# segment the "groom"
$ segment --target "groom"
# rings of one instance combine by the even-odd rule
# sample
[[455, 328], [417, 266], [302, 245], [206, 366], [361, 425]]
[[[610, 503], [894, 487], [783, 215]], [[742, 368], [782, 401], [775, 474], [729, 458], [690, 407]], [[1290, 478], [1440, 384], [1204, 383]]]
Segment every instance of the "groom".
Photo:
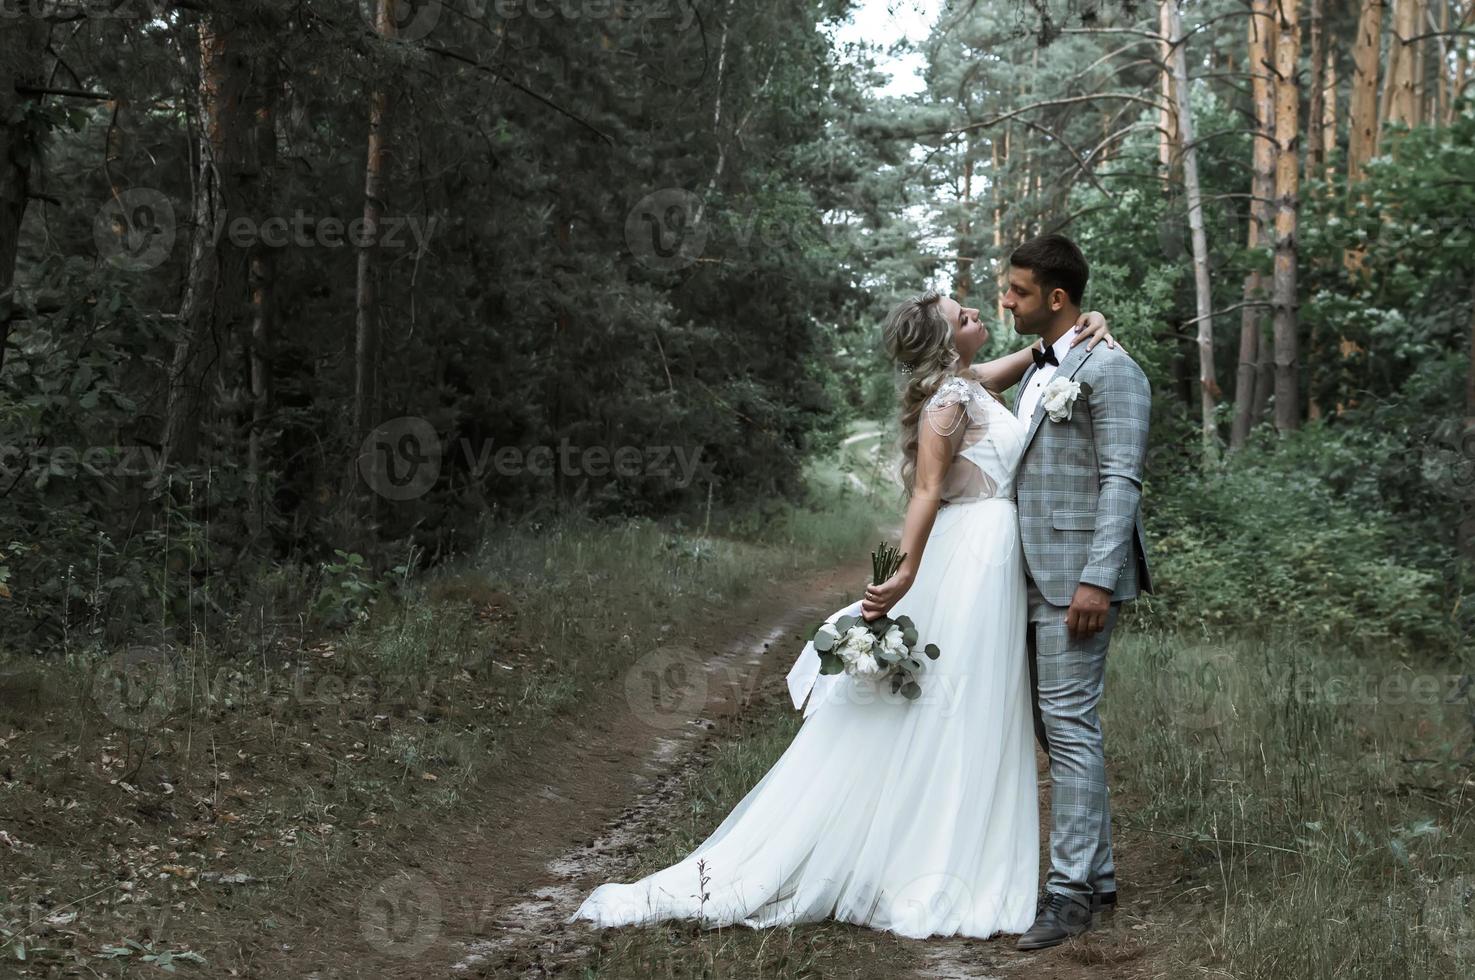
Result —
[[1017, 942], [1018, 949], [1035, 950], [1057, 945], [1090, 929], [1094, 913], [1115, 908], [1116, 888], [1102, 730], [1096, 709], [1103, 690], [1106, 653], [1121, 603], [1151, 590], [1139, 506], [1149, 425], [1150, 386], [1142, 370], [1123, 350], [1103, 344], [1071, 346], [1071, 328], [1078, 318], [1089, 267], [1076, 243], [1061, 235], [1047, 235], [1026, 242], [1011, 254], [1003, 306], [1013, 314], [1016, 331], [1041, 337], [1017, 394], [1016, 415], [1027, 423], [1026, 445], [1015, 484], [1028, 587], [1028, 651], [1037, 739], [1049, 758], [1052, 793], [1049, 873], [1034, 924]]

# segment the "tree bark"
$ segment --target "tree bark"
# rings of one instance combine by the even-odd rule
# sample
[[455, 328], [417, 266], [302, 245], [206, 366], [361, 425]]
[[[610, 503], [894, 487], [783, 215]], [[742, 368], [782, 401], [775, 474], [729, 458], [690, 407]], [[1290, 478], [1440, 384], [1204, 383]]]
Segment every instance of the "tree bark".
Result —
[[1000, 170], [1003, 157], [1000, 151], [1000, 139], [990, 137], [990, 155], [989, 189], [993, 200], [993, 250], [995, 257], [996, 303], [996, 315], [1000, 330], [1004, 329], [1007, 324], [1006, 310], [1001, 306], [1004, 287], [1004, 279], [1007, 273], [1007, 256], [1004, 252], [1003, 243], [1003, 214], [1000, 178]]
[[1299, 180], [1299, 89], [1297, 73], [1300, 45], [1298, 0], [1277, 0], [1279, 20], [1276, 48], [1276, 87], [1275, 128], [1279, 155], [1276, 168], [1276, 193], [1275, 254], [1273, 283], [1275, 366], [1275, 417], [1277, 430], [1283, 434], [1300, 428], [1298, 336], [1297, 331], [1297, 227]]
[[962, 207], [957, 226], [957, 278], [954, 298], [961, 302], [968, 298], [972, 285], [972, 266], [971, 221], [973, 166], [972, 152], [973, 140], [971, 132], [964, 140], [964, 154], [962, 200]]
[[47, 27], [45, 22], [31, 15], [29, 0], [25, 0], [7, 21], [0, 37], [0, 371], [3, 369], [14, 313], [14, 280], [21, 227], [27, 207], [32, 165], [35, 156], [39, 131], [24, 122], [12, 122], [16, 115], [34, 96], [22, 96], [15, 91], [18, 84], [37, 86], [41, 84]]
[[253, 144], [258, 135], [257, 115], [264, 107], [263, 62], [276, 54], [263, 50], [262, 38], [272, 35], [271, 25], [242, 21], [226, 13], [212, 13], [199, 20], [198, 167], [193, 206], [195, 225], [180, 316], [182, 332], [175, 344], [169, 378], [165, 424], [161, 439], [161, 464], [193, 462], [197, 453], [200, 428], [208, 404], [204, 394], [212, 377], [218, 372], [233, 337], [237, 338], [250, 317], [248, 246], [234, 242], [221, 225], [239, 217], [253, 219], [259, 245], [262, 214], [259, 154]]
[[1328, 57], [1323, 77], [1322, 110], [1320, 119], [1321, 127], [1321, 144], [1322, 178], [1329, 185], [1328, 194], [1334, 175], [1332, 161], [1336, 149], [1338, 124], [1337, 101], [1337, 75], [1335, 59]]
[[[1172, 25], [1177, 16], [1176, 7], [1172, 11], [1172, 20], [1167, 2], [1162, 2], [1159, 6], [1158, 32], [1164, 40], [1159, 42], [1159, 56], [1164, 66], [1160, 75], [1159, 97], [1161, 104], [1159, 112], [1158, 157], [1165, 177], [1172, 178], [1174, 160], [1182, 138], [1175, 112], [1176, 102], [1174, 91], [1172, 60], [1174, 51], [1170, 40], [1178, 35], [1172, 31]], [[1165, 193], [1171, 188], [1171, 183], [1163, 183]]]
[[[1252, 184], [1246, 247], [1252, 251], [1265, 247], [1272, 219], [1276, 157], [1273, 80], [1269, 55], [1274, 50], [1277, 22], [1272, 11], [1273, 0], [1254, 0], [1248, 24], [1248, 69], [1250, 73], [1256, 132], [1252, 148]], [[1258, 269], [1247, 274], [1243, 291], [1244, 308], [1241, 313], [1239, 357], [1236, 377], [1235, 414], [1231, 432], [1231, 452], [1244, 447], [1251, 430], [1261, 422], [1274, 380], [1269, 344], [1264, 338], [1265, 309], [1251, 304], [1265, 301], [1265, 278]], [[1261, 380], [1261, 365], [1266, 369]]]
[[[1465, 419], [1460, 441], [1461, 465], [1468, 465], [1475, 450], [1475, 286], [1472, 285], [1470, 323], [1470, 357], [1467, 375]], [[1475, 487], [1466, 487], [1463, 503], [1463, 513], [1458, 535], [1458, 544], [1463, 555], [1469, 559], [1475, 559]]]
[[1349, 108], [1349, 147], [1347, 163], [1347, 176], [1349, 185], [1362, 180], [1366, 162], [1377, 154], [1380, 132], [1377, 98], [1378, 94], [1380, 50], [1385, 0], [1363, 0], [1359, 20], [1353, 54], [1354, 67]]
[[1425, 9], [1424, 0], [1394, 0], [1394, 26], [1395, 36], [1390, 47], [1388, 77], [1385, 84], [1383, 116], [1386, 122], [1412, 126], [1417, 125], [1424, 120], [1422, 61], [1423, 41], [1411, 40], [1424, 32]]
[[[1322, 124], [1326, 94], [1325, 76], [1329, 60], [1324, 29], [1324, 0], [1309, 0], [1308, 16], [1310, 56], [1309, 101], [1307, 119], [1307, 131]], [[1323, 140], [1311, 139], [1306, 154], [1306, 174], [1308, 178], [1320, 173], [1323, 166]]]
[[[357, 258], [355, 358], [354, 431], [355, 444], [360, 443], [372, 431], [377, 405], [377, 364], [380, 341], [373, 276], [373, 262], [383, 208], [383, 180], [388, 118], [388, 95], [384, 87], [371, 91], [364, 192], [364, 234]], [[393, 38], [395, 31], [394, 0], [377, 0], [375, 27], [382, 38]]]
[[[274, 339], [276, 312], [275, 296], [277, 249], [258, 239], [251, 253], [249, 268], [251, 323], [249, 355], [251, 398], [251, 412], [248, 463], [252, 489], [252, 533], [261, 533], [265, 526], [267, 486], [264, 441], [273, 407], [272, 396], [271, 356]], [[267, 213], [277, 214], [275, 194], [276, 148], [276, 98], [278, 91], [274, 60], [262, 65], [267, 74], [261, 83], [267, 94], [256, 115], [255, 147], [259, 169], [262, 175], [261, 200]]]
[[[1459, 102], [1463, 96], [1468, 80], [1469, 64], [1470, 38], [1462, 36], [1456, 39], [1457, 51], [1453, 82], [1446, 109], [1445, 126], [1453, 123]], [[1463, 28], [1470, 23], [1475, 12], [1475, 0], [1467, 0], [1465, 9], [1459, 21], [1460, 27]]]
[[1176, 0], [1161, 0], [1162, 21], [1171, 52], [1165, 74], [1169, 74], [1181, 156], [1191, 238], [1195, 286], [1202, 438], [1205, 464], [1218, 457], [1219, 438], [1215, 417], [1215, 408], [1220, 392], [1215, 375], [1212, 302], [1207, 241], [1204, 223], [1187, 65], [1186, 45]]

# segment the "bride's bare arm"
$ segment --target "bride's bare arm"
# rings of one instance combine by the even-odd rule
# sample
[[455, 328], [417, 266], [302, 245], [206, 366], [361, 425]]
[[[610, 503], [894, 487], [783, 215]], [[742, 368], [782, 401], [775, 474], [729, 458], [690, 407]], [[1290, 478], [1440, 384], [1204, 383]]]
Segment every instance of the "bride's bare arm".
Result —
[[869, 621], [886, 614], [906, 593], [912, 585], [941, 502], [941, 491], [965, 423], [965, 407], [962, 403], [925, 413], [918, 423], [919, 437], [912, 494], [909, 499], [898, 549], [905, 556], [897, 570], [886, 582], [869, 586], [862, 601], [862, 616]]
[[[1019, 382], [1032, 363], [1031, 344], [1023, 349], [995, 359], [970, 366], [969, 371], [987, 388], [996, 392], [1003, 392]], [[1108, 331], [1105, 316], [1096, 310], [1082, 314], [1077, 323], [1078, 331], [1072, 341], [1072, 346], [1087, 341], [1089, 350], [1097, 343], [1104, 340], [1111, 347], [1117, 347], [1115, 339]]]

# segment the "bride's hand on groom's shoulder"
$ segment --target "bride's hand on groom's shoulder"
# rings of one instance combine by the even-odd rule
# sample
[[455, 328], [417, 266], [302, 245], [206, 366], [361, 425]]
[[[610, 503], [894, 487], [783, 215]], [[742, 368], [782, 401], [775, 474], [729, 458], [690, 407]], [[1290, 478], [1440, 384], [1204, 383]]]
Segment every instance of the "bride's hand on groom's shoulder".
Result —
[[912, 574], [903, 570], [899, 570], [884, 582], [867, 586], [862, 603], [862, 617], [869, 622], [884, 616], [906, 593], [912, 585]]
[[1088, 345], [1086, 350], [1091, 350], [1098, 342], [1105, 341], [1110, 348], [1122, 347], [1109, 332], [1107, 322], [1103, 314], [1094, 310], [1082, 314], [1075, 326], [1076, 334], [1072, 340], [1072, 347], [1085, 341]]

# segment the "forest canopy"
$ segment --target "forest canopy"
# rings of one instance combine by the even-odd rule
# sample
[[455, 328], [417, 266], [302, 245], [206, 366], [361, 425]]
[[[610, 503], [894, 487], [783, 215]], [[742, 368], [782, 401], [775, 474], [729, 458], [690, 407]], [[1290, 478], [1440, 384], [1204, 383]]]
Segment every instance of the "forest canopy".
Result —
[[[8, 0], [0, 15], [0, 428], [0, 614], [13, 644], [45, 651], [81, 625], [112, 642], [161, 617], [174, 629], [288, 567], [386, 572], [415, 550], [432, 562], [468, 548], [490, 524], [578, 509], [599, 519], [666, 518], [806, 501], [805, 464], [834, 449], [855, 419], [895, 420], [894, 374], [878, 348], [880, 319], [896, 298], [938, 285], [990, 313], [994, 354], [1022, 347], [995, 299], [1010, 250], [1028, 236], [1059, 230], [1078, 240], [1093, 263], [1087, 298], [1148, 373], [1156, 396], [1145, 518], [1169, 596], [1143, 613], [1212, 628], [1268, 618], [1336, 634], [1452, 645], [1470, 629], [1462, 607], [1475, 539], [1475, 122], [1469, 86], [1473, 4], [1468, 0], [945, 3], [920, 42], [837, 43], [836, 30], [859, 5], [841, 0], [604, 3], [178, 0], [115, 4]], [[908, 51], [923, 64], [919, 91], [886, 95], [887, 60]]]

